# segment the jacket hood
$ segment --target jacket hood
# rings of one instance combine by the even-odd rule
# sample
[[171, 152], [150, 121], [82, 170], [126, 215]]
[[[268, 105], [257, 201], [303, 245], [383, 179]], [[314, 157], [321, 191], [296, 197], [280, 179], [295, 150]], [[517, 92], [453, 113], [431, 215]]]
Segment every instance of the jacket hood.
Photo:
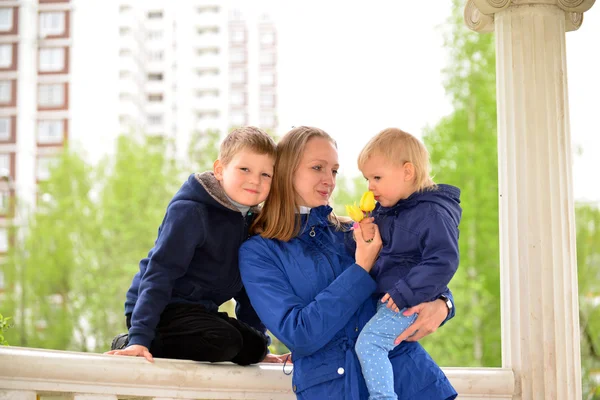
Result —
[[395, 205], [388, 208], [377, 205], [375, 212], [385, 214], [394, 212], [401, 208], [407, 208], [412, 207], [421, 202], [426, 202], [435, 203], [446, 210], [458, 227], [458, 225], [461, 219], [462, 209], [460, 206], [460, 189], [454, 186], [445, 184], [438, 184], [435, 189], [414, 193], [406, 199], [401, 200]]
[[[239, 210], [229, 199], [226, 195], [220, 184], [212, 172], [207, 172], [191, 174], [186, 181], [172, 199], [171, 203], [182, 200], [192, 201], [219, 208], [228, 209], [232, 211], [239, 212]], [[250, 208], [250, 211], [254, 213], [258, 212], [259, 208], [255, 206]]]

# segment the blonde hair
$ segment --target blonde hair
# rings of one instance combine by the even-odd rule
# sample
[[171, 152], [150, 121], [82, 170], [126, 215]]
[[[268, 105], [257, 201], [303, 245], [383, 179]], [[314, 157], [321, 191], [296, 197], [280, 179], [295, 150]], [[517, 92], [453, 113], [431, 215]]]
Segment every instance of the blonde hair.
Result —
[[247, 149], [261, 155], [265, 154], [275, 158], [277, 153], [275, 141], [264, 131], [256, 127], [250, 126], [246, 126], [235, 129], [228, 134], [222, 142], [220, 146], [219, 159], [222, 164], [227, 165], [240, 150]]
[[[337, 148], [336, 142], [323, 130], [312, 127], [300, 126], [292, 129], [282, 137], [277, 146], [277, 153], [271, 189], [262, 209], [251, 228], [252, 233], [259, 233], [262, 237], [287, 241], [297, 236], [300, 231], [301, 220], [298, 211], [297, 194], [293, 186], [294, 175], [298, 167], [308, 142], [314, 138], [322, 138], [328, 140]], [[342, 229], [342, 222], [332, 212], [329, 217], [329, 221], [338, 229]]]
[[364, 165], [371, 156], [378, 155], [382, 156], [394, 165], [401, 166], [408, 162], [414, 166], [415, 176], [414, 184], [417, 191], [422, 191], [436, 186], [430, 174], [429, 152], [423, 143], [413, 135], [396, 128], [387, 128], [379, 133], [369, 141], [359, 154], [358, 161], [358, 167], [362, 170]]

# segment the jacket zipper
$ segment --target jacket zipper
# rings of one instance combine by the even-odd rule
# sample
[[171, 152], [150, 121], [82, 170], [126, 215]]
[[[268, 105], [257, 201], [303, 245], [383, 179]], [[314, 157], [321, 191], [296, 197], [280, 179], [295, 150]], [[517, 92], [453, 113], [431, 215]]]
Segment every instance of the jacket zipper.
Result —
[[[337, 278], [332, 260], [326, 252], [322, 252], [323, 256], [324, 255], [328, 262], [335, 280], [336, 277]], [[310, 231], [309, 234], [310, 237], [313, 238], [316, 236], [315, 227], [316, 226], [312, 226]]]

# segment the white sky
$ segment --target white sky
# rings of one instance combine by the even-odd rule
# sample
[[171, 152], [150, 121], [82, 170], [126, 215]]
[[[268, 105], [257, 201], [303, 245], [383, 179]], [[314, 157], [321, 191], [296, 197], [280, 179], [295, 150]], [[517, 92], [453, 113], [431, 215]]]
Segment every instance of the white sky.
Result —
[[[397, 126], [419, 136], [426, 125], [433, 126], [442, 116], [451, 112], [449, 101], [444, 92], [441, 71], [446, 65], [447, 52], [443, 47], [442, 26], [450, 13], [451, 1], [441, 1], [430, 3], [383, 0], [366, 3], [306, 0], [301, 2], [285, 2], [269, 0], [251, 2], [253, 10], [264, 9], [277, 22], [279, 59], [278, 82], [280, 134], [294, 125], [313, 125], [324, 129], [338, 140], [343, 174], [348, 175], [358, 174], [355, 164], [357, 154], [370, 137], [385, 127]], [[572, 140], [574, 145], [582, 147], [583, 153], [574, 160], [574, 187], [576, 200], [600, 201], [600, 185], [595, 184], [595, 175], [600, 169], [600, 120], [600, 5], [586, 12], [581, 30], [567, 34], [568, 73]]]

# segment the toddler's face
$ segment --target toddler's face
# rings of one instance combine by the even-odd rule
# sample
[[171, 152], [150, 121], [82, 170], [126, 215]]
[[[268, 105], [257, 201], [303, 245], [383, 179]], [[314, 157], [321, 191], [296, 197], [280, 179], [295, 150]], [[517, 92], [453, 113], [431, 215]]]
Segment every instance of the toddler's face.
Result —
[[414, 186], [414, 167], [409, 163], [391, 163], [383, 155], [371, 155], [364, 164], [362, 170], [363, 175], [368, 181], [368, 187], [374, 194], [376, 200], [384, 207], [389, 207], [394, 206], [397, 202], [410, 196], [415, 191]]

